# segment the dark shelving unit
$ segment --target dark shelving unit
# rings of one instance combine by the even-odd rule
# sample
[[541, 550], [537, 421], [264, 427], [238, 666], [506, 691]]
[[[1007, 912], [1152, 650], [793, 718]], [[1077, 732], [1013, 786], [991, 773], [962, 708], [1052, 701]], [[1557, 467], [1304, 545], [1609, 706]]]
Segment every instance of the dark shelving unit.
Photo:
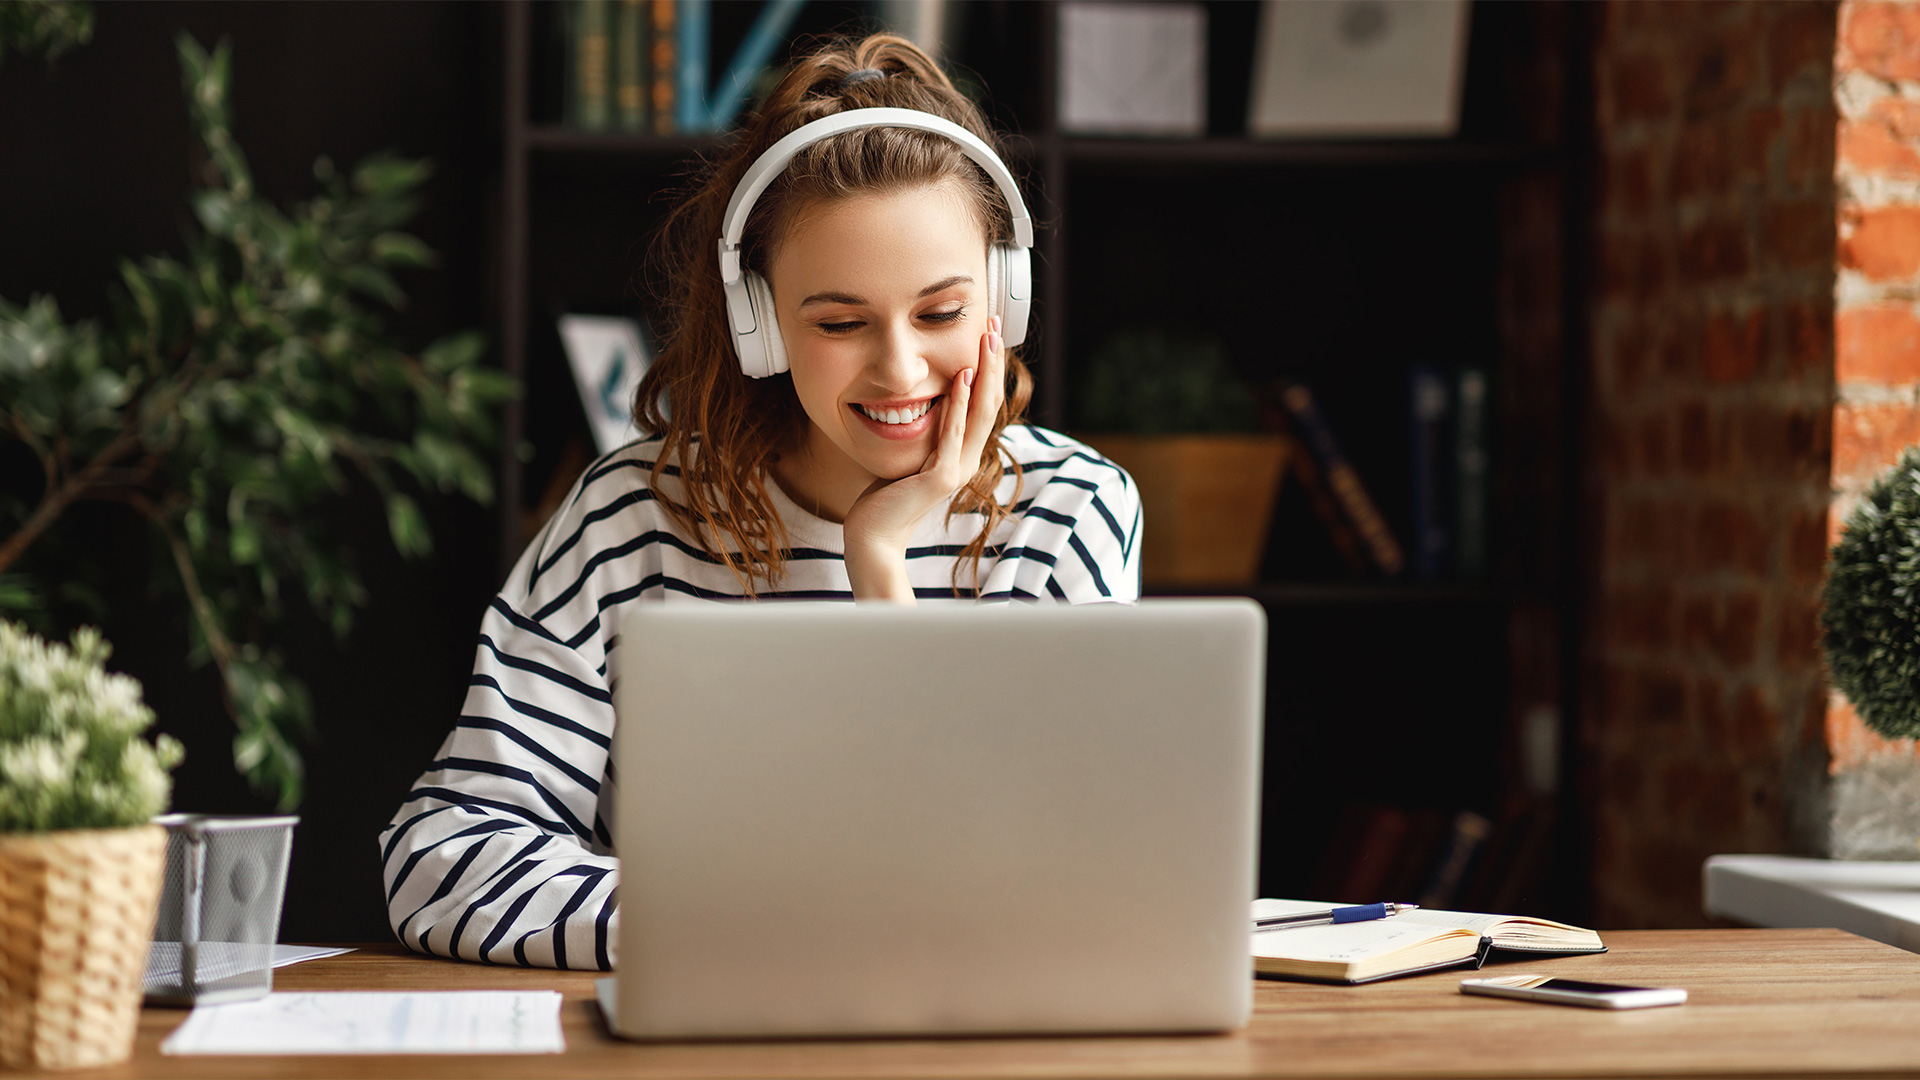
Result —
[[[1573, 663], [1544, 679], [1532, 657], [1571, 658], [1575, 464], [1566, 434], [1574, 403], [1579, 180], [1573, 145], [1579, 27], [1568, 3], [1475, 5], [1460, 135], [1452, 139], [1262, 140], [1240, 136], [1251, 56], [1241, 57], [1257, 5], [1211, 0], [1209, 134], [1192, 139], [1098, 138], [1062, 133], [1054, 119], [1056, 5], [969, 0], [958, 65], [993, 89], [984, 109], [1009, 138], [1009, 159], [1039, 223], [1035, 325], [1026, 354], [1036, 377], [1035, 422], [1072, 432], [1075, 372], [1101, 340], [1140, 312], [1218, 334], [1251, 381], [1286, 375], [1308, 379], [1356, 466], [1404, 539], [1410, 488], [1405, 372], [1414, 361], [1481, 363], [1494, 375], [1493, 570], [1484, 582], [1350, 581], [1297, 496], [1284, 497], [1260, 584], [1245, 588], [1176, 591], [1181, 595], [1249, 595], [1267, 607], [1271, 629], [1264, 892], [1301, 894], [1324, 867], [1346, 856], [1328, 840], [1347, 800], [1497, 811], [1514, 794], [1519, 713], [1544, 696], [1571, 717]], [[507, 453], [501, 462], [501, 559], [510, 563], [530, 532], [524, 519], [566, 460], [559, 447], [585, 431], [549, 316], [566, 309], [639, 313], [645, 305], [632, 283], [644, 244], [688, 162], [723, 148], [724, 136], [597, 135], [559, 125], [549, 5], [513, 0], [500, 7], [504, 48], [499, 229], [494, 241], [502, 364], [529, 388], [508, 416], [509, 443], [532, 442], [531, 460]], [[811, 3], [794, 36], [861, 25], [858, 4]], [[1527, 904], [1566, 916], [1581, 883], [1555, 879]], [[1545, 611], [1559, 638], [1516, 650], [1516, 627]], [[1514, 306], [1514, 279], [1550, 279], [1531, 306]], [[713, 51], [724, 58], [733, 44], [716, 24]], [[1544, 228], [1527, 204], [1559, 207]], [[1572, 820], [1567, 795], [1553, 795], [1562, 823]]]

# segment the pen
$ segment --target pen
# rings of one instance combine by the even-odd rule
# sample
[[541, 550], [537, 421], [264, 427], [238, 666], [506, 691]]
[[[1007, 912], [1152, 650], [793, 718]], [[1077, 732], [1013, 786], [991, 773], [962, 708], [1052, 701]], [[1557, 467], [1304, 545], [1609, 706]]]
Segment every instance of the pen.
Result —
[[1417, 904], [1389, 902], [1348, 906], [1322, 911], [1307, 912], [1256, 919], [1254, 923], [1254, 930], [1262, 930], [1345, 923], [1383, 919], [1403, 911], [1418, 908]]

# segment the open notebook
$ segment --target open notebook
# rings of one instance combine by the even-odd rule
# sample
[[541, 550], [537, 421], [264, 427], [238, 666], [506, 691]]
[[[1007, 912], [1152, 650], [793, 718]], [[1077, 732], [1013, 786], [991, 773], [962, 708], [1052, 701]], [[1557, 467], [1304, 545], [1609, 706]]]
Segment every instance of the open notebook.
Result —
[[[1605, 946], [1596, 932], [1541, 918], [1416, 909], [1383, 919], [1351, 923], [1257, 930], [1252, 933], [1253, 966], [1258, 974], [1315, 981], [1356, 983], [1460, 965], [1480, 966], [1492, 951], [1508, 952], [1516, 956], [1569, 955], [1605, 952]], [[1251, 917], [1257, 919], [1342, 906], [1323, 902], [1273, 899], [1254, 900]]]

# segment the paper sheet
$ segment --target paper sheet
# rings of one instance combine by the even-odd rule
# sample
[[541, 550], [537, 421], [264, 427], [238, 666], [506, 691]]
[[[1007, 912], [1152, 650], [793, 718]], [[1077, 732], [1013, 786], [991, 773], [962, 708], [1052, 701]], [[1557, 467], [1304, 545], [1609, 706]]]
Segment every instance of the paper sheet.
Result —
[[[268, 946], [221, 942], [202, 942], [197, 976], [203, 985], [231, 975], [247, 971], [257, 971], [263, 966], [279, 968], [306, 961], [338, 955], [353, 951], [346, 947], [279, 945]], [[181, 946], [179, 942], [155, 941], [150, 946], [144, 980], [149, 989], [158, 983], [172, 983], [176, 989], [180, 980]]]
[[274, 993], [255, 1001], [199, 1007], [161, 1045], [167, 1055], [218, 1054], [559, 1053], [565, 1049], [558, 1015], [563, 995], [555, 991], [448, 991], [440, 992], [332, 992]]

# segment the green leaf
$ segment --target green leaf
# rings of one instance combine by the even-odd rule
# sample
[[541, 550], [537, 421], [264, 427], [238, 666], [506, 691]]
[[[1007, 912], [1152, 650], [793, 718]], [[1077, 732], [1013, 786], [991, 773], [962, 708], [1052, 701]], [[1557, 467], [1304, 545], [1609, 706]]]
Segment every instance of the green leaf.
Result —
[[413, 500], [404, 494], [390, 494], [387, 500], [388, 516], [390, 532], [397, 550], [405, 557], [414, 558], [426, 555], [431, 552], [431, 536], [423, 514]]
[[386, 155], [377, 155], [363, 160], [354, 170], [353, 183], [355, 189], [364, 194], [383, 199], [403, 195], [422, 184], [433, 171], [432, 163], [425, 159], [407, 159]]
[[434, 252], [423, 242], [411, 235], [397, 232], [387, 232], [374, 237], [371, 247], [372, 258], [390, 265], [425, 268], [435, 265], [437, 258]]

